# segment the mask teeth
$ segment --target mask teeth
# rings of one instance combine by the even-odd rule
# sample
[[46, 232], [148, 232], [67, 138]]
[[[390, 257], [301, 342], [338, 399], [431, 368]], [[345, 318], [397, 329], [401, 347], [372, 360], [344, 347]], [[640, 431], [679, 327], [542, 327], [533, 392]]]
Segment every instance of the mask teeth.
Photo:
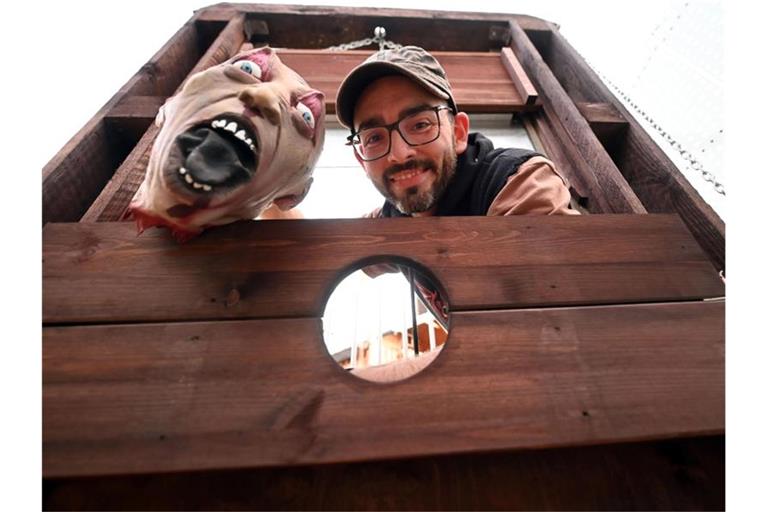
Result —
[[194, 189], [209, 192], [212, 190], [212, 186], [208, 184], [202, 183], [195, 181], [184, 167], [180, 167], [178, 171], [179, 175], [183, 177], [184, 181], [193, 186]]
[[212, 121], [211, 124], [211, 128], [218, 131], [231, 133], [234, 137], [247, 145], [251, 151], [255, 152], [255, 146], [251, 137], [249, 137], [245, 128], [238, 125], [236, 121], [231, 120], [224, 118], [220, 118]]

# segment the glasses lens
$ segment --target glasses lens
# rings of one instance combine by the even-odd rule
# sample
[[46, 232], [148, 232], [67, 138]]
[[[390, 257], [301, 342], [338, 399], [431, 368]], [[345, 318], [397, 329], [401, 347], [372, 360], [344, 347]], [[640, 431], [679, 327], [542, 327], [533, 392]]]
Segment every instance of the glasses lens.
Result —
[[407, 143], [414, 145], [419, 145], [428, 143], [436, 139], [439, 133], [439, 124], [438, 115], [435, 110], [425, 110], [411, 115], [401, 120], [398, 126], [400, 132], [404, 137]]
[[358, 142], [354, 145], [362, 159], [370, 160], [378, 158], [382, 156], [387, 152], [389, 145], [389, 131], [383, 127], [376, 127], [374, 128], [366, 129], [359, 132], [358, 137]]

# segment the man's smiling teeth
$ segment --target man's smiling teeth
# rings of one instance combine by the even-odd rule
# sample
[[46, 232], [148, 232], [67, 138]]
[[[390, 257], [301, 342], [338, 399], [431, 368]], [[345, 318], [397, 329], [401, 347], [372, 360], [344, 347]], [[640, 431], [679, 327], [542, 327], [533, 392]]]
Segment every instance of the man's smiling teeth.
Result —
[[247, 144], [252, 151], [255, 151], [255, 147], [252, 139], [247, 137], [245, 130], [242, 129], [238, 130], [239, 127], [236, 122], [223, 119], [218, 119], [211, 122], [211, 127], [215, 129], [221, 129], [233, 133], [235, 137]]
[[201, 184], [197, 182], [189, 175], [187, 171], [184, 167], [180, 167], [178, 173], [183, 176], [185, 181], [196, 189], [201, 189], [207, 192], [212, 190], [211, 186], [207, 184]]
[[417, 169], [415, 170], [403, 171], [391, 176], [390, 180], [396, 181], [400, 181], [409, 179], [422, 173], [427, 171], [425, 169]]

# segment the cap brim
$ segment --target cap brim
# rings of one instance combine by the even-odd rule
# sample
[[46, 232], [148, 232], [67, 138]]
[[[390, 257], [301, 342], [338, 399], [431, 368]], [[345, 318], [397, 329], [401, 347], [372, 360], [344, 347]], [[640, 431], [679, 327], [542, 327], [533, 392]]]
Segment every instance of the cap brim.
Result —
[[375, 80], [385, 76], [396, 75], [405, 76], [438, 97], [445, 99], [450, 99], [450, 95], [441, 89], [413, 73], [406, 68], [395, 63], [384, 61], [373, 61], [361, 64], [351, 72], [341, 83], [336, 99], [336, 114], [341, 124], [348, 128], [353, 129], [354, 121], [354, 110], [359, 97], [367, 86]]

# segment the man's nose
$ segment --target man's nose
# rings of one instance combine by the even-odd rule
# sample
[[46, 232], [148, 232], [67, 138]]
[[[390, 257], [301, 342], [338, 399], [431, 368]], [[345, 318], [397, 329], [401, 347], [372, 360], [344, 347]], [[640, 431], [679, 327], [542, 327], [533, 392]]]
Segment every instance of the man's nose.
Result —
[[408, 144], [401, 135], [397, 129], [390, 131], [391, 144], [388, 156], [388, 160], [393, 163], [403, 162], [413, 157], [415, 153], [414, 147]]
[[280, 122], [281, 114], [279, 95], [271, 89], [270, 85], [258, 85], [260, 86], [250, 87], [242, 91], [238, 96], [239, 100], [245, 104], [249, 108], [260, 113], [264, 117], [272, 124], [277, 126]]

